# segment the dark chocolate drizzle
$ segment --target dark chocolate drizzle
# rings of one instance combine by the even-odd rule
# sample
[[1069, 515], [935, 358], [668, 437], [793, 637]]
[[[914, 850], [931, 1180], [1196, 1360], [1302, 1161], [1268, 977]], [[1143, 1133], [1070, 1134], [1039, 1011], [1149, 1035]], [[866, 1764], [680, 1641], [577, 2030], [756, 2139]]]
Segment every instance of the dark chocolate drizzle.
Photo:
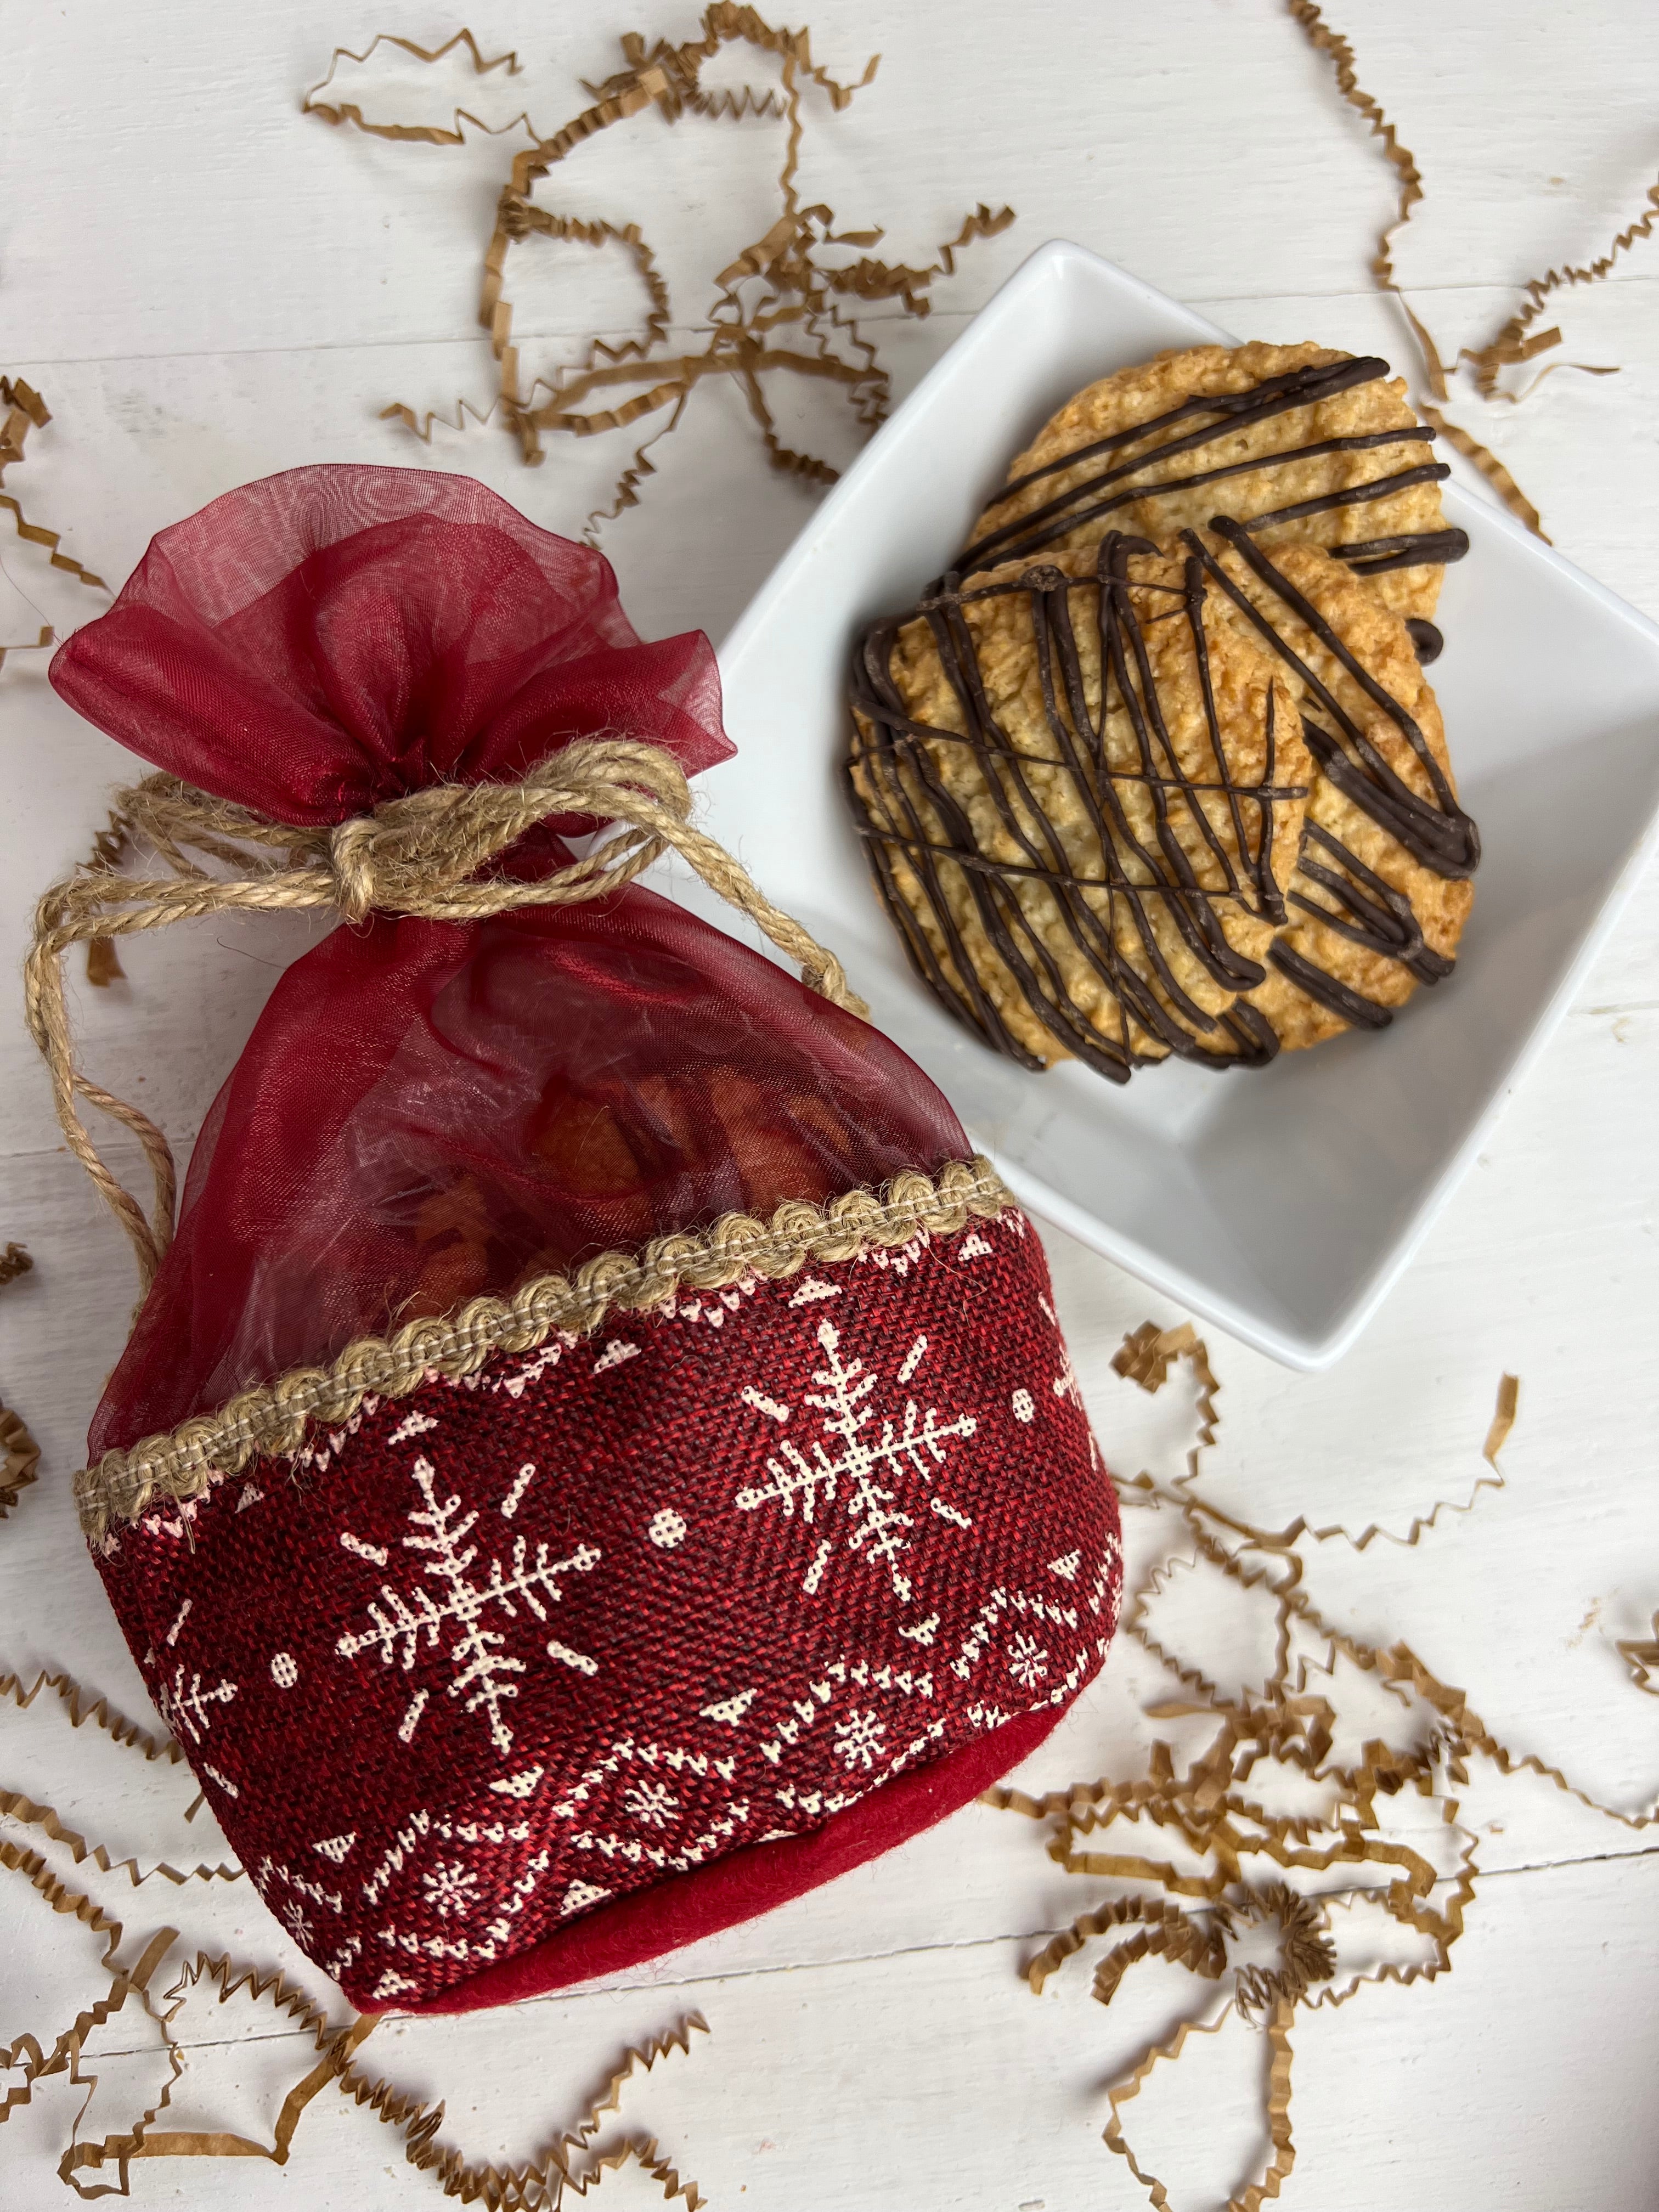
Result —
[[[1025, 514], [992, 530], [963, 555], [958, 571], [963, 576], [1010, 561], [1028, 559], [1071, 532], [1136, 501], [1335, 453], [1382, 449], [1431, 441], [1436, 434], [1429, 425], [1320, 440], [1226, 465], [1153, 482], [1143, 481], [1145, 472], [1223, 437], [1388, 376], [1390, 366], [1379, 357], [1362, 357], [1284, 372], [1237, 392], [1194, 396], [1164, 414], [1079, 447], [1008, 483], [985, 504], [986, 516], [1029, 486], [1099, 457], [1103, 468]], [[1446, 529], [1334, 544], [1328, 549], [1365, 577], [1409, 566], [1441, 565], [1463, 557], [1470, 541], [1461, 529]], [[1247, 517], [1243, 526], [1252, 532], [1380, 500], [1417, 483], [1445, 479], [1447, 465], [1431, 462], [1415, 467], [1393, 468], [1356, 486]], [[1113, 461], [1117, 450], [1167, 432], [1174, 434], [1127, 459]], [[1200, 416], [1211, 419], [1184, 428]]]
[[[1449, 781], [1413, 717], [1360, 663], [1340, 637], [1253, 540], [1249, 529], [1224, 518], [1213, 518], [1211, 530], [1235, 551], [1271, 594], [1297, 619], [1394, 723], [1425, 769], [1433, 796], [1432, 805], [1406, 785], [1287, 640], [1279, 626], [1229, 576], [1203, 540], [1189, 531], [1181, 533], [1190, 554], [1294, 674], [1336, 729], [1304, 712], [1302, 726], [1308, 744], [1330, 782], [1431, 872], [1455, 881], [1473, 875], [1480, 859], [1479, 830], [1456, 802]], [[1432, 984], [1451, 973], [1454, 963], [1426, 945], [1412, 903], [1311, 818], [1305, 823], [1298, 872], [1329, 896], [1324, 903], [1292, 889], [1290, 902], [1355, 944], [1401, 963], [1419, 982]], [[1310, 996], [1356, 1027], [1382, 1028], [1393, 1019], [1391, 1009], [1364, 996], [1279, 941], [1268, 954], [1273, 964]], [[1427, 658], [1438, 650], [1439, 631], [1423, 623], [1436, 641]]]
[[[1180, 586], [1133, 584], [1130, 556], [1157, 551], [1148, 540], [1109, 532], [1099, 545], [1093, 581], [1041, 563], [1007, 580], [965, 591], [957, 574], [946, 575], [916, 607], [871, 625], [854, 655], [851, 701], [861, 720], [848, 774], [853, 811], [878, 884], [918, 975], [946, 1007], [988, 1044], [1028, 1068], [1042, 1065], [1010, 1031], [979, 976], [946, 897], [941, 866], [961, 870], [980, 924], [1033, 1013], [1068, 1052], [1115, 1082], [1152, 1057], [1129, 1042], [1131, 1020], [1172, 1054], [1213, 1066], [1262, 1066], [1279, 1044], [1265, 1017], [1240, 1000], [1218, 1016], [1205, 1012], [1179, 983], [1152, 921], [1161, 910], [1200, 969], [1224, 988], [1243, 993], [1265, 980], [1266, 969], [1228, 943], [1216, 908], [1224, 900], [1274, 923], [1286, 919], [1285, 898], [1272, 872], [1273, 805], [1308, 788], [1275, 781], [1274, 691], [1268, 690], [1261, 781], [1243, 785], [1232, 775], [1212, 685], [1202, 615], [1210, 584], [1203, 559], [1188, 551]], [[1051, 753], [1022, 754], [993, 714], [964, 605], [1011, 595], [1027, 602]], [[1152, 588], [1179, 601], [1151, 620], [1182, 620], [1192, 641], [1215, 777], [1187, 775], [1170, 736], [1132, 592]], [[1058, 963], [1015, 895], [1011, 877], [1043, 883], [1072, 941], [1122, 1010], [1123, 1035], [1103, 1036], [1071, 1000]], [[908, 716], [890, 667], [893, 646], [902, 627], [925, 618], [965, 729], [939, 729]], [[1032, 789], [1028, 770], [1039, 762], [1064, 769], [1099, 843], [1101, 873], [1079, 876]], [[969, 817], [938, 773], [930, 744], [966, 744], [1018, 860], [995, 860], [979, 848]], [[1098, 718], [1091, 715], [1073, 620], [1073, 593], [1092, 599], [1101, 688]], [[948, 974], [932, 939], [896, 887], [895, 860], [903, 856], [956, 973]], [[1115, 703], [1127, 717], [1135, 749], [1133, 766], [1108, 761], [1105, 730]], [[1151, 843], [1134, 834], [1121, 799], [1130, 784], [1147, 793], [1154, 818]], [[1224, 793], [1233, 838], [1223, 837], [1198, 795]], [[1207, 856], [1201, 881], [1179, 830], [1200, 838]], [[1132, 965], [1116, 941], [1124, 918], [1139, 949]], [[1085, 895], [1105, 892], [1103, 915]], [[853, 766], [868, 780], [871, 794], [860, 791]]]
[[1333, 628], [1253, 541], [1248, 529], [1224, 516], [1212, 519], [1211, 531], [1232, 548], [1263, 585], [1297, 618], [1398, 729], [1425, 771], [1434, 799], [1426, 801], [1404, 782], [1279, 629], [1231, 579], [1195, 532], [1182, 532], [1182, 541], [1209, 575], [1290, 668], [1337, 727], [1337, 736], [1305, 714], [1303, 727], [1310, 748], [1334, 784], [1381, 824], [1422, 865], [1444, 878], [1459, 880], [1473, 874], [1480, 860], [1480, 842], [1476, 825], [1457, 804], [1449, 779], [1410, 713], [1361, 664]]

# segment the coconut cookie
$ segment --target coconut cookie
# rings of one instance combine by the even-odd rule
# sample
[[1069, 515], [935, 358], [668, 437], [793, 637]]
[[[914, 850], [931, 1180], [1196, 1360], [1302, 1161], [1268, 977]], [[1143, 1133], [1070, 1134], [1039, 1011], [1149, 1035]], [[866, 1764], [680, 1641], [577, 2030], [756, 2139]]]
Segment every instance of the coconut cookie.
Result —
[[1273, 652], [1296, 694], [1303, 732], [1317, 764], [1297, 865], [1286, 886], [1287, 917], [1268, 954], [1269, 976], [1248, 996], [1287, 1048], [1311, 1045], [1348, 1027], [1382, 1028], [1418, 986], [1447, 976], [1470, 905], [1480, 848], [1476, 826], [1458, 804], [1438, 707], [1405, 624], [1340, 562], [1308, 545], [1264, 547], [1248, 528], [1222, 520], [1213, 532], [1183, 532], [1181, 548], [1200, 562], [1217, 610], [1253, 642]]
[[960, 565], [963, 574], [1095, 544], [1110, 528], [1139, 532], [1163, 542], [1222, 515], [1243, 524], [1263, 546], [1314, 545], [1341, 557], [1400, 616], [1419, 625], [1415, 639], [1425, 661], [1440, 650], [1432, 620], [1444, 564], [1468, 551], [1467, 534], [1445, 524], [1438, 486], [1449, 471], [1431, 454], [1432, 428], [1419, 423], [1387, 362], [1307, 343], [1288, 346], [1252, 343], [1170, 351], [1090, 386], [1066, 403], [1012, 464], [1006, 485], [985, 506]]
[[1312, 771], [1293, 684], [1210, 574], [1203, 546], [1161, 553], [1145, 540], [1111, 533], [1094, 550], [944, 583], [914, 609], [872, 624], [854, 654], [849, 792], [878, 886], [920, 975], [947, 1008], [988, 1043], [1028, 1068], [1073, 1056], [1120, 1082], [1139, 1064], [1174, 1054], [1215, 1065], [1261, 1064], [1278, 1049], [1272, 1024], [1246, 996], [1271, 980], [1267, 963], [1298, 852]]

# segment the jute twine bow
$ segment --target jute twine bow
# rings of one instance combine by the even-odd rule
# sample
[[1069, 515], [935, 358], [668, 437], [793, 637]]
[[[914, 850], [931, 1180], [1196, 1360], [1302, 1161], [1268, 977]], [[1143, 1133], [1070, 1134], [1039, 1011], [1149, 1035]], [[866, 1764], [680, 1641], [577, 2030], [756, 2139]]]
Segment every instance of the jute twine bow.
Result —
[[[40, 899], [25, 973], [27, 1019], [51, 1072], [58, 1116], [71, 1148], [127, 1232], [146, 1291], [172, 1239], [177, 1184], [173, 1158], [163, 1133], [141, 1110], [94, 1083], [76, 1066], [64, 991], [63, 957], [71, 946], [229, 911], [334, 908], [352, 924], [375, 914], [471, 921], [522, 908], [585, 902], [621, 889], [672, 847], [724, 900], [750, 915], [775, 945], [799, 964], [805, 981], [836, 1006], [865, 1015], [836, 958], [765, 896], [734, 857], [690, 823], [691, 793], [681, 766], [661, 747], [617, 737], [569, 743], [517, 784], [440, 785], [421, 789], [330, 829], [295, 830], [161, 774], [121, 793], [95, 858]], [[628, 825], [582, 858], [544, 877], [522, 882], [489, 872], [489, 864], [540, 821], [569, 814]], [[149, 1216], [101, 1159], [77, 1111], [76, 1098], [88, 1100], [139, 1138], [155, 1180], [154, 1208]], [[125, 846], [149, 846], [174, 872], [161, 878], [125, 876], [113, 864]], [[204, 858], [237, 872], [210, 874]]]

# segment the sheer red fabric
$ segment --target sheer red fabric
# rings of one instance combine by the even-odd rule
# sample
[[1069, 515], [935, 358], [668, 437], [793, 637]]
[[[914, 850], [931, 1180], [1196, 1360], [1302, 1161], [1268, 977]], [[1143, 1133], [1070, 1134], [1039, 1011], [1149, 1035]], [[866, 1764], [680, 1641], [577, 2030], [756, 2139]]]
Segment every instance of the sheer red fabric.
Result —
[[[91, 1453], [137, 1441], [292, 1367], [326, 1360], [354, 1338], [737, 1208], [764, 1214], [784, 1198], [818, 1199], [966, 1154], [965, 1138], [945, 1099], [896, 1047], [773, 963], [637, 885], [589, 906], [530, 909], [472, 926], [383, 918], [337, 930], [286, 972], [206, 1120], [185, 1182], [179, 1230], [93, 1422]], [[158, 536], [110, 613], [76, 634], [52, 661], [52, 682], [69, 704], [145, 759], [213, 793], [294, 825], [325, 826], [434, 781], [512, 781], [574, 738], [616, 732], [665, 746], [690, 774], [728, 757], [714, 653], [702, 635], [641, 642], [622, 612], [611, 567], [598, 553], [542, 532], [472, 480], [418, 471], [320, 465], [246, 486]], [[532, 833], [507, 858], [518, 874], [556, 867], [592, 822], [572, 818]]]

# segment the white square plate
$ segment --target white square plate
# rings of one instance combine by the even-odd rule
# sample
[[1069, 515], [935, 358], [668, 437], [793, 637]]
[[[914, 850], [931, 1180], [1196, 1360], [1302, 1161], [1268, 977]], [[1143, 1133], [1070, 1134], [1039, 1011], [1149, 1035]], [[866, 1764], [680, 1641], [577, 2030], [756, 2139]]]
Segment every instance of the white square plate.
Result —
[[[1206, 1317], [1290, 1365], [1320, 1368], [1348, 1347], [1402, 1267], [1559, 1016], [1652, 839], [1659, 800], [1659, 630], [1484, 501], [1446, 486], [1447, 518], [1469, 532], [1471, 554], [1448, 571], [1439, 617], [1448, 643], [1434, 669], [1463, 802], [1480, 826], [1485, 854], [1455, 976], [1417, 994], [1389, 1030], [1281, 1056], [1264, 1071], [1219, 1073], [1168, 1062], [1115, 1087], [1073, 1062], [1036, 1075], [1000, 1059], [955, 1024], [915, 979], [873, 889], [837, 780], [849, 732], [844, 684], [854, 636], [870, 617], [902, 608], [945, 566], [1012, 455], [1071, 392], [1164, 348], [1227, 337], [1200, 317], [1075, 246], [1054, 241], [1035, 252], [964, 331], [830, 495], [747, 611], [720, 654], [737, 760], [706, 776], [705, 826], [742, 856], [766, 890], [838, 952], [878, 1022], [928, 1071], [1027, 1205]], [[678, 875], [675, 892], [712, 911]]]

